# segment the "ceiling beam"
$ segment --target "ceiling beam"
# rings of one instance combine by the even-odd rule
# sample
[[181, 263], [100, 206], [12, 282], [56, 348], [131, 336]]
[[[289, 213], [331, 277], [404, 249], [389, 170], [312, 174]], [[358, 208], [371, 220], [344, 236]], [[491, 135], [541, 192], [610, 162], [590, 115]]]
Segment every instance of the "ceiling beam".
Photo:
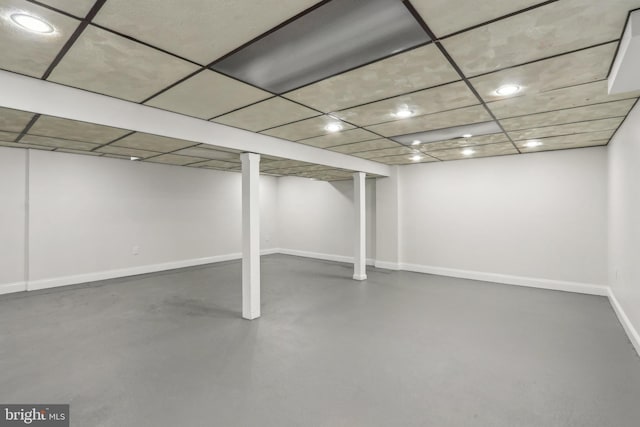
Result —
[[390, 175], [390, 167], [384, 164], [356, 157], [239, 129], [107, 96], [0, 70], [0, 106], [3, 107], [103, 125], [228, 148], [345, 169], [386, 176]]

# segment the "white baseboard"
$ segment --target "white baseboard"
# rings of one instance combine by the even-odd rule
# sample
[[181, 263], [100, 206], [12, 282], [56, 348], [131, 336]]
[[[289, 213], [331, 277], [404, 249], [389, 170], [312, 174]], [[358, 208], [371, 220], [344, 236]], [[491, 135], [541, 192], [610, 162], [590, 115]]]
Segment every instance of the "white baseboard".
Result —
[[5, 294], [25, 291], [27, 290], [27, 286], [26, 282], [15, 282], [17, 283], [0, 284], [0, 295]]
[[377, 268], [392, 270], [400, 270], [401, 268], [400, 264], [398, 263], [383, 261], [375, 260], [374, 266]]
[[[350, 256], [337, 255], [333, 254], [320, 253], [293, 249], [279, 248], [277, 253], [288, 255], [331, 261], [350, 263], [354, 263], [354, 258]], [[367, 258], [365, 264], [373, 266], [375, 262], [373, 259]]]
[[612, 288], [608, 288], [608, 294], [609, 300], [618, 318], [631, 342], [640, 357], [640, 334], [631, 322], [616, 297]]
[[481, 272], [438, 267], [401, 263], [400, 269], [406, 271], [461, 278], [483, 281], [521, 286], [588, 294], [593, 295], [608, 296], [608, 287], [603, 285], [546, 279]]

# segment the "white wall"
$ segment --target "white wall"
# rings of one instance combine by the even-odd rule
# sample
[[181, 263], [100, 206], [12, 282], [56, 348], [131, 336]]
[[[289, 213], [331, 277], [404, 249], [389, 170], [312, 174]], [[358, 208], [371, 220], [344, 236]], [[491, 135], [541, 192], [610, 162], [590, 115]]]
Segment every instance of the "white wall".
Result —
[[636, 346], [640, 352], [640, 338], [637, 334], [640, 329], [640, 106], [637, 104], [609, 144], [609, 250], [609, 283], [617, 300], [636, 332]]
[[[353, 202], [353, 180], [328, 182], [296, 177], [281, 177], [278, 186], [278, 211], [279, 227], [278, 232], [280, 248], [291, 253], [310, 253], [330, 255], [337, 259], [346, 260], [354, 255], [354, 224], [355, 216]], [[375, 258], [375, 180], [366, 180], [367, 232], [367, 259]]]
[[594, 148], [414, 165], [400, 168], [400, 255], [401, 263], [467, 271], [592, 284], [605, 284], [607, 280], [606, 163], [606, 148]]
[[25, 221], [26, 157], [27, 151], [0, 147], [0, 293], [9, 292], [20, 290], [25, 279]]

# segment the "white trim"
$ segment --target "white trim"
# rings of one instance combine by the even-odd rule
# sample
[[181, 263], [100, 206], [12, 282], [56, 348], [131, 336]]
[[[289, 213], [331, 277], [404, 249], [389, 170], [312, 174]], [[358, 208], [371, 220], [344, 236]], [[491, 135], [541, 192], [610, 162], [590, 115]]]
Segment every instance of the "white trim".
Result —
[[18, 292], [26, 291], [27, 289], [27, 283], [25, 282], [16, 282], [14, 283], [0, 284], [0, 295]]
[[640, 356], [640, 335], [633, 325], [620, 304], [615, 295], [613, 289], [608, 288], [608, 294], [609, 300], [616, 314], [635, 350]]
[[[347, 263], [353, 263], [355, 257], [322, 253], [292, 249], [280, 248], [277, 253], [288, 255], [331, 261]], [[367, 265], [373, 266], [376, 261], [367, 257], [366, 262]]]
[[384, 269], [399, 271], [401, 268], [399, 263], [383, 261], [375, 260], [374, 266], [377, 268]]
[[368, 279], [366, 274], [354, 274], [353, 276], [353, 280], [363, 281]]
[[521, 276], [508, 275], [493, 273], [472, 271], [412, 264], [400, 263], [400, 269], [406, 271], [469, 279], [483, 281], [505, 284], [571, 292], [604, 296], [608, 296], [608, 287], [604, 285], [536, 278]]

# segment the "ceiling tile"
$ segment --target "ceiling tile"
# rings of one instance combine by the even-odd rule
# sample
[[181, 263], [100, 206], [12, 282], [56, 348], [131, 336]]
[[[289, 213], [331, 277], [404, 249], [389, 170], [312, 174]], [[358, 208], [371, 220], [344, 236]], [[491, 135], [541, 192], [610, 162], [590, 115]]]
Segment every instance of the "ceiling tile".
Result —
[[467, 76], [471, 76], [582, 48], [617, 39], [620, 37], [629, 10], [640, 7], [640, 0], [618, 0], [614, 2], [589, 0], [562, 0], [507, 18], [449, 38], [443, 41], [444, 46]]
[[105, 144], [130, 132], [131, 131], [106, 126], [49, 116], [40, 116], [30, 129], [29, 134], [75, 140], [100, 144]]
[[626, 115], [635, 103], [636, 99], [629, 99], [624, 100], [597, 104], [529, 115], [499, 120], [504, 129], [508, 131], [555, 125], [567, 123], [586, 121], [614, 117], [622, 117]]
[[131, 148], [109, 145], [97, 149], [96, 151], [101, 153], [112, 154], [121, 156], [132, 157], [145, 158], [158, 155], [157, 152], [150, 151]]
[[204, 70], [164, 92], [144, 104], [204, 119], [209, 119], [213, 117], [269, 97], [272, 94], [209, 70]]
[[397, 110], [406, 109], [411, 111], [417, 116], [479, 104], [478, 100], [465, 83], [458, 82], [405, 95], [333, 113], [337, 117], [360, 126], [364, 126], [398, 120], [394, 115]]
[[306, 139], [298, 141], [300, 143], [320, 148], [325, 148], [357, 142], [377, 139], [380, 137], [373, 133], [363, 129], [356, 128], [354, 129], [344, 131]]
[[136, 132], [111, 144], [111, 146], [122, 147], [158, 152], [166, 152], [173, 151], [195, 145], [195, 143], [184, 140], [165, 137], [146, 133]]
[[224, 115], [216, 118], [212, 121], [219, 123], [236, 127], [252, 131], [259, 131], [282, 125], [288, 123], [319, 115], [320, 113], [316, 111], [279, 97], [275, 97], [258, 103]]
[[55, 138], [50, 137], [46, 137], [31, 135], [25, 135], [21, 140], [21, 142], [44, 146], [47, 146], [57, 148], [64, 148], [78, 150], [89, 151], [99, 146], [98, 144]]
[[477, 146], [473, 148], [474, 152], [472, 155], [467, 155], [463, 153], [464, 149], [454, 149], [434, 151], [429, 153], [432, 156], [444, 161], [449, 160], [454, 160], [475, 158], [492, 156], [496, 156], [514, 154], [518, 154], [517, 149], [509, 142], [500, 143]]
[[493, 120], [484, 107], [478, 105], [449, 111], [432, 114], [400, 120], [396, 121], [367, 127], [367, 129], [387, 137], [407, 134], [421, 131], [425, 131], [488, 121]]
[[4, 131], [15, 132], [22, 132], [26, 125], [27, 125], [34, 115], [33, 113], [26, 112], [12, 109], [4, 108], [0, 108], [0, 130]]
[[544, 138], [553, 136], [566, 135], [589, 132], [594, 132], [608, 130], [616, 130], [625, 117], [618, 117], [612, 118], [583, 122], [550, 126], [509, 132], [509, 134], [514, 141], [519, 140]]
[[39, 0], [40, 3], [46, 4], [60, 10], [64, 11], [80, 18], [84, 18], [90, 10], [96, 1], [94, 0]]
[[526, 8], [542, 2], [538, 0], [457, 0], [453, 8], [451, 0], [413, 0], [412, 4], [436, 35], [440, 37], [459, 31]]
[[236, 163], [240, 162], [239, 154], [207, 148], [194, 147], [192, 148], [188, 148], [177, 151], [174, 154], [196, 157], [215, 160], [224, 160], [231, 161]]
[[209, 160], [204, 162], [196, 163], [189, 166], [200, 167], [210, 168], [223, 169], [227, 169], [237, 167], [237, 163], [233, 162], [229, 162], [220, 160]]
[[[328, 124], [337, 121], [328, 116], [320, 116], [285, 125], [261, 132], [263, 134], [293, 141], [329, 134], [329, 132], [325, 128]], [[343, 130], [353, 129], [355, 127], [346, 123], [341, 123], [343, 127]]]
[[55, 149], [55, 147], [49, 147], [30, 144], [19, 142], [21, 143], [17, 143], [2, 141], [0, 141], [0, 146], [12, 148], [17, 148], [26, 149], [28, 148], [44, 150], [50, 151]]
[[554, 110], [558, 110], [593, 104], [637, 97], [640, 93], [627, 93], [612, 95], [607, 94], [607, 81], [599, 81], [545, 92], [501, 100], [487, 103], [488, 106], [498, 119], [532, 114]]
[[428, 153], [432, 151], [447, 149], [461, 148], [480, 145], [491, 144], [510, 141], [505, 133], [497, 133], [499, 134], [494, 134], [470, 137], [471, 138], [458, 138], [449, 140], [423, 144], [418, 147], [423, 152]]
[[81, 150], [77, 150], [60, 148], [55, 150], [58, 152], [73, 154], [87, 155], [94, 156], [101, 156], [104, 154], [97, 152], [87, 151]]
[[421, 155], [420, 160], [415, 160], [412, 158], [416, 155], [412, 154], [410, 155], [388, 156], [372, 159], [374, 161], [390, 165], [402, 165], [424, 163], [435, 162], [439, 160], [435, 158], [427, 155]]
[[165, 154], [158, 156], [147, 159], [144, 160], [148, 162], [167, 164], [183, 166], [208, 160], [209, 159], [171, 154]]
[[541, 139], [543, 144], [536, 147], [525, 147], [526, 141], [521, 141], [515, 142], [523, 153], [554, 150], [574, 148], [581, 148], [586, 147], [606, 145], [613, 133], [613, 131], [603, 131], [580, 134], [552, 137]]
[[15, 140], [19, 135], [19, 133], [13, 132], [0, 131], [0, 141], [9, 142], [14, 142]]
[[496, 95], [495, 90], [504, 84], [515, 84], [521, 87], [518, 96], [531, 94], [605, 79], [617, 48], [617, 41], [608, 44], [584, 50], [521, 66], [516, 67], [474, 78], [470, 80], [472, 84], [485, 101], [503, 100], [504, 96]]
[[292, 167], [305, 166], [311, 165], [311, 163], [294, 160], [279, 160], [277, 161], [265, 162], [261, 162], [260, 167], [260, 171], [266, 171], [276, 169], [288, 168]]
[[235, 1], [183, 0], [179, 2], [166, 0], [108, 0], [94, 19], [97, 23], [204, 65], [220, 57], [315, 4], [318, 0], [273, 0]]
[[[40, 78], [45, 72], [77, 27], [80, 21], [23, 0], [3, 0], [0, 6], [0, 61], [0, 68], [34, 77]], [[23, 13], [39, 17], [50, 23], [55, 29], [53, 33], [47, 34], [40, 34], [31, 32], [15, 24], [10, 17], [14, 13]]]
[[329, 149], [332, 151], [348, 154], [366, 151], [383, 149], [390, 148], [396, 148], [402, 145], [398, 143], [387, 139], [379, 139], [343, 145], [335, 147]]
[[374, 159], [379, 157], [383, 157], [401, 155], [408, 155], [417, 153], [417, 150], [412, 149], [403, 146], [399, 146], [394, 148], [390, 148], [353, 153], [354, 156], [363, 158], [368, 159]]
[[327, 79], [291, 92], [285, 95], [286, 97], [325, 112], [335, 111], [412, 91], [458, 80], [459, 76], [435, 45], [430, 44]]
[[197, 66], [151, 48], [90, 25], [86, 28], [49, 77], [51, 81], [136, 102], [141, 101], [196, 70]]

